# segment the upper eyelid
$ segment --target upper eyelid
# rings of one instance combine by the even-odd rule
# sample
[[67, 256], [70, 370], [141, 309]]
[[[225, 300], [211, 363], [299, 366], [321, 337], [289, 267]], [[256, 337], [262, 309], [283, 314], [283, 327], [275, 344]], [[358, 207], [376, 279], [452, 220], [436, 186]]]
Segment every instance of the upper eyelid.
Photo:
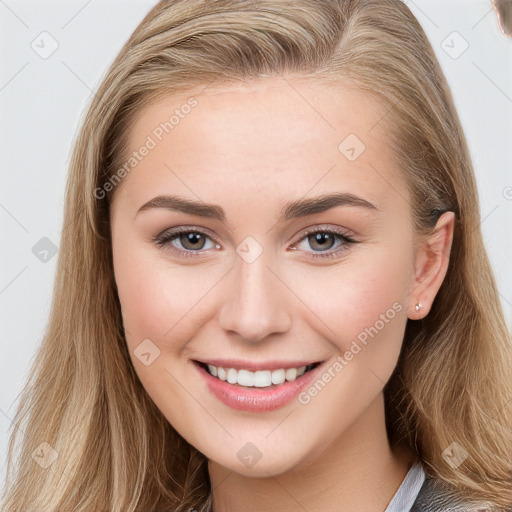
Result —
[[206, 234], [212, 238], [217, 238], [211, 234], [210, 229], [193, 225], [179, 225], [167, 228], [158, 233], [155, 237], [162, 236], [166, 234], [177, 234], [185, 232], [195, 232], [202, 233]]
[[331, 232], [340, 236], [344, 236], [350, 238], [354, 237], [356, 235], [352, 231], [346, 228], [336, 227], [332, 227], [328, 225], [322, 224], [314, 225], [310, 227], [302, 229], [303, 234], [301, 239], [309, 234], [317, 232]]

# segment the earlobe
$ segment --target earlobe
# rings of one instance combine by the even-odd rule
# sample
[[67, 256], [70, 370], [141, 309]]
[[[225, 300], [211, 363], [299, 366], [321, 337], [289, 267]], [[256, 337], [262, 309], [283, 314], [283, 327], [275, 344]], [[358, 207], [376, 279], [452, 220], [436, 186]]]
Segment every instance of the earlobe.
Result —
[[447, 211], [438, 220], [433, 234], [426, 238], [418, 248], [416, 253], [408, 309], [408, 317], [413, 320], [424, 318], [429, 312], [436, 295], [445, 277], [448, 268], [453, 237], [455, 218], [454, 212]]

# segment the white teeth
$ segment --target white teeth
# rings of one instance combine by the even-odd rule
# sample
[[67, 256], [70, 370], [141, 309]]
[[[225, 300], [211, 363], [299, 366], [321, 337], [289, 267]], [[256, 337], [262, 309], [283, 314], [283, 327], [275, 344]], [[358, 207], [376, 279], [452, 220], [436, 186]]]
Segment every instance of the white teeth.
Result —
[[280, 369], [272, 372], [272, 378], [271, 376], [272, 384], [278, 385], [276, 384], [281, 384], [285, 382], [285, 371], [284, 369]]
[[230, 368], [227, 372], [227, 381], [232, 384], [236, 384], [237, 382], [237, 372], [234, 368]]
[[258, 371], [254, 372], [254, 379], [253, 386], [256, 387], [267, 387], [271, 385], [271, 371], [267, 370], [263, 370], [265, 371]]
[[297, 368], [278, 369], [273, 371], [269, 370], [261, 370], [253, 372], [245, 369], [237, 370], [233, 368], [223, 368], [208, 364], [207, 366], [210, 374], [224, 381], [246, 387], [258, 387], [262, 388], [271, 386], [272, 384], [277, 385], [282, 384], [286, 381], [294, 381], [305, 373], [306, 366], [302, 366]]
[[297, 369], [295, 368], [290, 368], [285, 371], [285, 376], [287, 381], [293, 381], [296, 379], [297, 375]]
[[246, 370], [239, 370], [238, 373], [238, 377], [237, 381], [240, 385], [247, 386], [249, 387], [254, 385], [254, 373]]

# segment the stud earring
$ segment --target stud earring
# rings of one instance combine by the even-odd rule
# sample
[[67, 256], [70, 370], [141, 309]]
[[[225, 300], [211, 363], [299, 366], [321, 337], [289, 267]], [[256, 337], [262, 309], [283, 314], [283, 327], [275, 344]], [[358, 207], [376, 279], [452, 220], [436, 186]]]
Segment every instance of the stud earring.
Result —
[[420, 303], [417, 303], [415, 306], [415, 310], [418, 311], [424, 306]]

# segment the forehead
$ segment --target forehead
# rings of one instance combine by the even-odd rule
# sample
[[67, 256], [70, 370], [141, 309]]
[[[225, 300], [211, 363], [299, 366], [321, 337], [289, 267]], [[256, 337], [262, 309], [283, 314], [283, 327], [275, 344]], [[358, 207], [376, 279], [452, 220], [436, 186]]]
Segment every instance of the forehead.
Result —
[[[140, 135], [152, 133], [159, 124], [171, 120], [172, 138], [168, 130], [163, 134], [164, 138], [178, 140], [180, 131], [186, 130], [193, 121], [198, 137], [204, 138], [205, 130], [209, 131], [208, 139], [228, 140], [236, 136], [240, 144], [243, 133], [251, 133], [251, 140], [247, 140], [246, 149], [262, 139], [273, 139], [277, 131], [280, 136], [275, 145], [279, 146], [284, 141], [291, 143], [311, 142], [318, 143], [323, 140], [328, 144], [349, 133], [355, 133], [359, 138], [368, 140], [380, 135], [377, 125], [383, 118], [388, 108], [367, 93], [349, 87], [341, 82], [329, 83], [311, 79], [286, 77], [265, 78], [244, 82], [203, 86], [173, 95], [161, 96], [138, 114], [129, 132], [130, 143], [135, 143]], [[188, 106], [191, 96], [195, 99], [196, 107], [192, 108]], [[274, 144], [266, 149], [273, 149]], [[188, 117], [191, 121], [185, 122]]]
[[129, 153], [137, 152], [145, 145], [151, 147], [124, 180], [122, 188], [135, 201], [147, 200], [167, 187], [171, 191], [222, 202], [226, 199], [244, 201], [249, 197], [280, 201], [282, 197], [303, 196], [314, 187], [319, 194], [334, 189], [356, 189], [370, 200], [382, 203], [391, 190], [405, 192], [383, 121], [388, 108], [367, 94], [340, 83], [331, 84], [291, 77], [271, 77], [243, 83], [194, 88], [184, 93], [161, 97], [140, 112], [128, 132]]

